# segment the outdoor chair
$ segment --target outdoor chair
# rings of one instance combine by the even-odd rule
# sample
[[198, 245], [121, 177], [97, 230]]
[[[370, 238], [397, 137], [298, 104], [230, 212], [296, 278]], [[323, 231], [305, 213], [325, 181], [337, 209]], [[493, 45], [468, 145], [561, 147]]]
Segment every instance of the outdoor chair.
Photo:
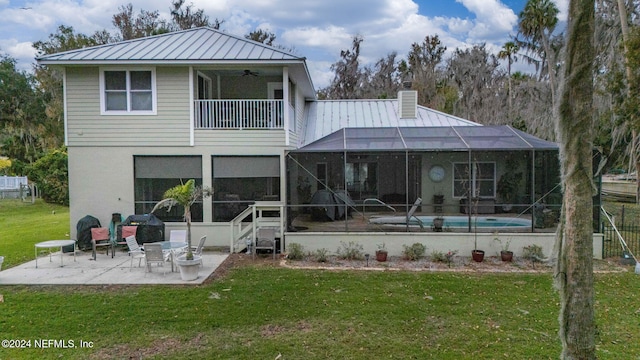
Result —
[[[137, 234], [137, 226], [129, 225], [118, 225], [116, 228], [116, 234], [112, 237], [114, 237], [113, 244], [114, 248], [120, 247], [124, 249], [124, 245], [125, 246], [129, 247], [126, 241], [126, 237], [133, 236], [137, 242], [138, 240], [136, 236]], [[112, 257], [114, 256], [114, 252], [112, 250]]]
[[[169, 241], [172, 242], [179, 242], [186, 243], [187, 241], [187, 230], [171, 230], [170, 233], [170, 237]], [[184, 248], [178, 248], [172, 249], [172, 255], [174, 259], [178, 256], [186, 252], [186, 247]]]
[[203, 265], [202, 260], [202, 253], [205, 241], [206, 241], [206, 236], [202, 236], [200, 239], [198, 244], [197, 247], [192, 247], [192, 249], [194, 256], [200, 256], [200, 263], [201, 267]]
[[169, 241], [174, 242], [186, 242], [187, 240], [187, 230], [171, 230], [170, 233], [170, 237]]
[[[151, 272], [151, 265], [154, 263], [158, 264], [163, 267], [166, 260], [165, 254], [162, 249], [161, 244], [155, 243], [148, 243], [144, 245], [144, 252], [147, 269], [148, 272]], [[166, 275], [166, 271], [162, 273]]]
[[276, 259], [276, 248], [275, 233], [275, 229], [271, 228], [259, 228], [256, 233], [255, 248], [254, 254], [257, 253], [257, 250], [271, 250], [273, 254], [273, 258]]
[[91, 236], [92, 250], [93, 260], [96, 260], [96, 249], [99, 247], [106, 247], [106, 255], [109, 255], [109, 249], [113, 250], [113, 249], [108, 228], [99, 227], [97, 228], [91, 228]]
[[142, 259], [146, 257], [144, 252], [137, 242], [135, 236], [129, 236], [125, 238], [128, 248], [128, 252], [131, 257], [131, 261], [130, 268], [131, 270], [132, 266], [133, 260], [137, 258], [139, 260], [139, 264], [138, 266], [140, 267]]

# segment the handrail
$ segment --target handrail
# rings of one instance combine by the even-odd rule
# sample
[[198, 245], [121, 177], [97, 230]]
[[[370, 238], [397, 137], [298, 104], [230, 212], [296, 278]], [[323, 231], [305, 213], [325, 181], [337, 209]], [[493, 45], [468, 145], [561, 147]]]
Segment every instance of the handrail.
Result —
[[623, 251], [625, 251], [629, 253], [637, 263], [637, 260], [629, 248], [624, 239], [618, 230], [615, 224], [612, 220], [609, 215], [606, 211], [603, 206], [599, 206], [602, 212], [605, 216], [617, 235], [620, 242], [623, 247]]
[[[278, 226], [280, 236], [284, 236], [284, 203], [275, 201], [256, 201], [255, 204], [250, 205], [232, 220], [229, 222], [230, 226], [230, 252], [238, 252], [247, 247], [247, 242], [239, 243], [239, 241], [245, 238], [250, 234], [251, 244], [255, 244], [256, 231], [262, 224], [267, 223], [269, 227], [276, 227], [272, 224], [269, 224], [268, 218], [263, 217], [263, 211], [278, 211], [280, 214]], [[253, 219], [251, 222], [245, 221], [250, 215]], [[281, 241], [281, 248], [284, 242]]]
[[193, 100], [195, 129], [283, 129], [284, 112], [283, 107], [284, 101], [277, 99], [221, 99], [217, 100]]

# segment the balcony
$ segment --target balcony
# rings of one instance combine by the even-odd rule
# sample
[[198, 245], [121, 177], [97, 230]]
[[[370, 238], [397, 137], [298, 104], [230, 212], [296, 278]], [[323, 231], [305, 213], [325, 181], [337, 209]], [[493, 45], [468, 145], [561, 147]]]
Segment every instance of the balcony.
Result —
[[227, 129], [231, 130], [248, 129], [284, 129], [284, 104], [283, 100], [198, 100], [194, 101], [194, 113], [195, 129]]

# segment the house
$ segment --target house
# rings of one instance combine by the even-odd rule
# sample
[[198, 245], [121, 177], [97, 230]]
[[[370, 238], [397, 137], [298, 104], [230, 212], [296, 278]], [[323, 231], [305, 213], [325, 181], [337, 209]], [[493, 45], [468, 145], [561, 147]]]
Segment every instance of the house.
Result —
[[[199, 28], [38, 57], [38, 64], [59, 67], [64, 71], [65, 143], [68, 147], [71, 233], [77, 220], [89, 214], [108, 224], [112, 213], [147, 214], [168, 188], [192, 177], [197, 184], [214, 188], [214, 196], [195, 205], [192, 212], [194, 236], [207, 235], [207, 246], [228, 246], [233, 252], [244, 248], [246, 239], [261, 226], [277, 226], [281, 244], [300, 242], [312, 249], [355, 237], [399, 237], [394, 249], [421, 236], [433, 236], [430, 227], [416, 216], [419, 227], [407, 213], [435, 216], [454, 213], [469, 221], [453, 229], [467, 234], [442, 247], [465, 249], [471, 233], [472, 215], [511, 211], [515, 218], [526, 218], [525, 232], [540, 236], [536, 229], [553, 228], [559, 200], [547, 194], [558, 193], [557, 146], [509, 127], [488, 127], [417, 105], [417, 92], [404, 89], [395, 100], [357, 100], [317, 101], [305, 58], [256, 42], [208, 28]], [[184, 227], [179, 208], [169, 213], [156, 213], [170, 228]], [[331, 209], [343, 214], [343, 221], [317, 221], [309, 215]], [[375, 221], [386, 211], [394, 211], [406, 222], [381, 225]], [[335, 203], [313, 203], [313, 194], [329, 190]], [[501, 191], [501, 180], [505, 174], [513, 174], [507, 190]], [[536, 216], [549, 218], [550, 223], [536, 223]], [[354, 216], [352, 212], [377, 213], [373, 216]], [[451, 236], [453, 231], [434, 235]]]

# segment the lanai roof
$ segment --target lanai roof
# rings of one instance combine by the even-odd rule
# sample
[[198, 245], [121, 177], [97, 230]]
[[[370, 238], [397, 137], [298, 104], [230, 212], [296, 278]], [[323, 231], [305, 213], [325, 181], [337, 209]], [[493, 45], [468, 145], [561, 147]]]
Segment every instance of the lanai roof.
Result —
[[417, 106], [417, 118], [399, 118], [398, 99], [374, 100], [359, 99], [357, 100], [329, 100], [308, 102], [306, 112], [306, 124], [301, 141], [301, 146], [308, 145], [341, 129], [348, 128], [374, 128], [397, 127], [449, 127], [453, 126], [462, 127], [467, 126], [476, 127], [481, 125], [477, 123], [422, 106]]
[[351, 152], [368, 151], [466, 151], [470, 150], [481, 151], [538, 150], [558, 150], [557, 144], [543, 140], [509, 126], [452, 126], [430, 127], [390, 127], [368, 128], [344, 128], [303, 147], [296, 151], [301, 152], [326, 152], [347, 151]]

